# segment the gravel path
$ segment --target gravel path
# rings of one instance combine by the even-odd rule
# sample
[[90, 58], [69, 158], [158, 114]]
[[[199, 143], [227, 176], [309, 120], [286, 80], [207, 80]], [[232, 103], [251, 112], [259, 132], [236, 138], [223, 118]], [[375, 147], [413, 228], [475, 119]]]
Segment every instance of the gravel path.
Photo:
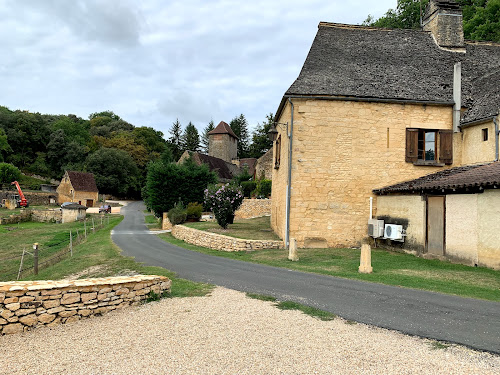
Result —
[[432, 341], [360, 324], [351, 324], [339, 318], [326, 323], [295, 311], [281, 311], [269, 303], [248, 298], [242, 293], [218, 287], [207, 297], [169, 299], [110, 313], [101, 317], [50, 328], [41, 328], [24, 334], [0, 337], [0, 374], [280, 374], [496, 374], [500, 374], [500, 357], [453, 345], [445, 349], [433, 349]]

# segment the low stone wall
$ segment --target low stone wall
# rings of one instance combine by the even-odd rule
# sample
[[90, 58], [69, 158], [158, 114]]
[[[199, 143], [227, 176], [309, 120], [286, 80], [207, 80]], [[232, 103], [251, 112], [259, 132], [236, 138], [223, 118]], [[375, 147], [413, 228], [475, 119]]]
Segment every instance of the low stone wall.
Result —
[[51, 326], [57, 324], [71, 323], [82, 319], [100, 315], [106, 312], [132, 305], [140, 304], [147, 296], [150, 291], [160, 294], [164, 291], [170, 291], [171, 285], [171, 280], [163, 276], [147, 275], [139, 275], [127, 277], [115, 277], [77, 280], [4, 282], [0, 283], [0, 335], [22, 332], [43, 325]]
[[166, 212], [163, 213], [162, 224], [162, 230], [170, 230], [172, 229], [172, 225], [169, 220]]
[[241, 251], [251, 251], [263, 249], [276, 249], [283, 248], [283, 241], [261, 240], [255, 240], [241, 239], [204, 231], [199, 230], [181, 225], [175, 225], [172, 230], [172, 235], [176, 238], [192, 244], [200, 246], [228, 252]]
[[38, 222], [62, 222], [62, 213], [60, 209], [46, 210], [37, 210], [25, 209], [20, 212], [6, 217], [0, 218], [0, 225], [7, 224], [15, 224], [15, 223], [31, 221]]
[[245, 219], [257, 217], [267, 216], [271, 215], [271, 199], [244, 199], [242, 204], [239, 209], [235, 213], [235, 219]]
[[[31, 206], [38, 205], [42, 205], [57, 204], [57, 198], [58, 194], [55, 192], [30, 191], [29, 191], [22, 190], [25, 196]], [[17, 190], [0, 190], [0, 199], [6, 199], [13, 194], [17, 194]]]

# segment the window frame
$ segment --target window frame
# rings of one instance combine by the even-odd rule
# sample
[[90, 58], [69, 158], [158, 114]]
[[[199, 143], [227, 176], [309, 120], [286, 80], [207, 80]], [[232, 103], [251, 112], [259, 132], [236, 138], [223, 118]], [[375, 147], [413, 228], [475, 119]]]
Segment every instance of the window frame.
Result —
[[[444, 166], [445, 164], [449, 165], [453, 163], [453, 131], [445, 129], [410, 128], [406, 128], [406, 157], [405, 161], [418, 165]], [[434, 159], [426, 160], [426, 153], [429, 148], [428, 145], [433, 145], [432, 150], [434, 153]], [[434, 134], [433, 139], [427, 140], [426, 134]]]

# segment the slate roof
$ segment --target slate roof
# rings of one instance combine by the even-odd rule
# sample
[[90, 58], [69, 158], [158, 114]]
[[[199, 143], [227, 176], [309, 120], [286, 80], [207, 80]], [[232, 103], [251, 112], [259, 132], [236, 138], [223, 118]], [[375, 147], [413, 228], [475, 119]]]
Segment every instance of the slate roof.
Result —
[[238, 169], [236, 165], [229, 163], [219, 158], [199, 153], [193, 153], [193, 158], [204, 164], [207, 164], [210, 170], [216, 172], [220, 179], [228, 180], [232, 179], [235, 174], [237, 173]]
[[98, 192], [93, 173], [81, 172], [71, 171], [67, 171], [69, 177], [72, 185], [75, 191]]
[[286, 96], [301, 95], [333, 96], [353, 98], [416, 101], [453, 104], [453, 67], [456, 62], [462, 62], [462, 104], [471, 108], [464, 115], [463, 121], [474, 121], [497, 113], [500, 106], [500, 89], [491, 80], [486, 93], [482, 90], [482, 80], [493, 74], [496, 79], [500, 73], [500, 44], [469, 42], [465, 45], [466, 53], [453, 52], [439, 48], [430, 32], [418, 30], [390, 29], [327, 23], [322, 22], [310, 50], [299, 76], [286, 92], [278, 112], [280, 112]]
[[496, 187], [500, 188], [500, 162], [493, 162], [486, 164], [465, 166], [452, 168], [428, 175], [412, 180], [403, 182], [378, 189], [372, 190], [376, 194], [398, 193], [411, 192], [423, 192], [433, 190], [443, 190], [473, 188], [489, 188]]
[[208, 135], [217, 134], [228, 134], [232, 136], [237, 139], [239, 139], [228, 124], [223, 121], [221, 121], [213, 130], [208, 133]]

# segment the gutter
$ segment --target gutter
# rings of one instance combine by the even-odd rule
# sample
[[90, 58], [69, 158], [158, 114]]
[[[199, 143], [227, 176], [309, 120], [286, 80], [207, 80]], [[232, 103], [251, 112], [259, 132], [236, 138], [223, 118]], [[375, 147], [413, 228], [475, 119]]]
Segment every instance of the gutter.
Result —
[[291, 106], [291, 119], [290, 128], [288, 129], [289, 133], [288, 135], [289, 139], [289, 145], [288, 168], [288, 178], [287, 191], [286, 212], [286, 225], [285, 244], [286, 248], [290, 250], [290, 214], [291, 192], [291, 181], [292, 159], [293, 133], [294, 115], [294, 105], [290, 97], [288, 100]]

